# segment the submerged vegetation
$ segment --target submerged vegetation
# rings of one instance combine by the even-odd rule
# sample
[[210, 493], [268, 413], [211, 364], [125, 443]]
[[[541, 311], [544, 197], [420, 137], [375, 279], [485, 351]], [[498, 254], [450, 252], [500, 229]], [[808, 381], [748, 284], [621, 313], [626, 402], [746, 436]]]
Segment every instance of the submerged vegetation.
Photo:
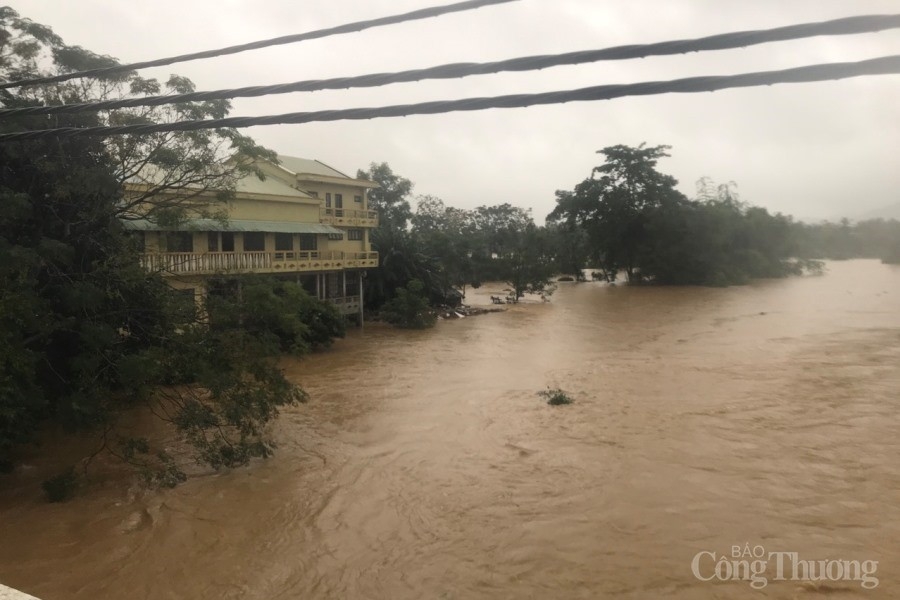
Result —
[[368, 170], [360, 170], [357, 176], [375, 180], [382, 187], [372, 194], [372, 203], [385, 217], [372, 235], [373, 247], [380, 252], [381, 264], [367, 279], [367, 301], [369, 309], [378, 309], [414, 280], [422, 282], [422, 292], [433, 306], [454, 303], [453, 291], [480, 286], [483, 281], [506, 282], [514, 301], [530, 292], [546, 297], [554, 290], [551, 281], [583, 281], [585, 268], [593, 268], [592, 279], [613, 283], [623, 276], [628, 283], [721, 286], [744, 284], [754, 279], [822, 273], [822, 259], [865, 257], [900, 262], [900, 221], [879, 221], [807, 224], [743, 201], [734, 182], [718, 184], [706, 177], [698, 180], [695, 197], [689, 198], [676, 189], [677, 180], [657, 170], [659, 160], [669, 155], [669, 146], [635, 147], [616, 145], [598, 151], [606, 159], [570, 191], [557, 191], [555, 209], [548, 215], [546, 226], [536, 226], [529, 210], [503, 204], [466, 210], [448, 206], [439, 198], [426, 195], [412, 198], [413, 182], [397, 174], [386, 163], [372, 164]]
[[414, 329], [423, 329], [433, 326], [437, 319], [436, 313], [431, 307], [423, 292], [424, 287], [421, 281], [413, 280], [404, 288], [396, 289], [396, 296], [384, 304], [381, 312], [385, 320], [401, 328]]
[[538, 392], [538, 395], [545, 399], [548, 404], [554, 406], [571, 404], [575, 400], [566, 392], [559, 388], [547, 388], [549, 389]]
[[583, 255], [589, 264], [601, 267], [603, 279], [614, 280], [620, 272], [631, 282], [685, 285], [725, 285], [740, 284], [756, 278], [781, 277], [801, 271], [808, 266], [816, 270], [817, 264], [792, 261], [795, 252], [791, 218], [779, 214], [772, 215], [762, 208], [750, 206], [740, 200], [734, 183], [717, 185], [707, 178], [699, 181], [697, 199], [688, 199], [675, 188], [677, 180], [656, 170], [659, 159], [668, 156], [669, 146], [635, 147], [610, 146], [600, 151], [607, 161], [592, 170], [592, 174], [570, 191], [557, 191], [557, 206], [547, 219], [586, 234]]

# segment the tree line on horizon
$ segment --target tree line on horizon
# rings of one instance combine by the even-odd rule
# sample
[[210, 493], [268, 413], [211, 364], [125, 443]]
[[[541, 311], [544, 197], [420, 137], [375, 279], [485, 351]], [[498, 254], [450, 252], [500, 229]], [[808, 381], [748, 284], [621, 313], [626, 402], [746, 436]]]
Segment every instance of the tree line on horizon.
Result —
[[888, 263], [900, 263], [900, 221], [877, 221], [806, 224], [742, 201], [734, 182], [719, 184], [708, 178], [698, 180], [696, 196], [692, 200], [676, 189], [677, 180], [657, 170], [658, 159], [669, 156], [669, 146], [634, 146], [616, 145], [597, 151], [606, 159], [571, 190], [556, 191], [556, 206], [542, 227], [535, 224], [530, 211], [507, 203], [467, 210], [446, 205], [441, 199], [428, 195], [412, 196], [413, 182], [395, 173], [387, 163], [373, 163], [356, 175], [380, 183], [370, 196], [371, 205], [381, 213], [380, 227], [372, 233], [373, 248], [381, 253], [381, 265], [367, 281], [368, 306], [378, 308], [412, 281], [422, 282], [419, 293], [436, 305], [453, 301], [453, 291], [491, 281], [505, 282], [515, 297], [551, 290], [552, 279], [560, 274], [583, 280], [585, 270], [593, 270], [595, 277], [611, 282], [623, 278], [629, 283], [672, 285], [736, 285], [760, 278], [782, 277], [823, 270], [821, 259], [878, 258]]

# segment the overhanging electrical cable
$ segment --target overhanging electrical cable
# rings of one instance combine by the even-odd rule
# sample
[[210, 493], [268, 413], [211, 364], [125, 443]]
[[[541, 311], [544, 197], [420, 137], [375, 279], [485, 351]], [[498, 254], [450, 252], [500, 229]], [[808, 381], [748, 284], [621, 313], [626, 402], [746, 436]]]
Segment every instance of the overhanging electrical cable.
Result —
[[460, 3], [422, 9], [402, 14], [355, 22], [334, 27], [258, 41], [224, 48], [193, 53], [147, 61], [44, 77], [0, 83], [0, 89], [4, 89], [65, 81], [76, 78], [103, 77], [135, 70], [233, 54], [278, 45], [282, 45], [347, 33], [358, 32], [366, 29], [409, 21], [429, 18], [451, 13], [471, 10], [487, 6], [511, 2], [519, 0], [468, 0]]
[[581, 101], [597, 101], [629, 96], [642, 96], [669, 93], [686, 93], [709, 92], [729, 88], [749, 87], [787, 83], [824, 81], [871, 75], [900, 74], [900, 54], [855, 62], [821, 64], [782, 70], [723, 76], [710, 76], [616, 85], [604, 85], [564, 91], [430, 102], [369, 108], [358, 108], [304, 112], [252, 117], [230, 117], [219, 119], [150, 124], [78, 128], [59, 128], [0, 134], [0, 142], [21, 141], [49, 138], [82, 137], [86, 136], [101, 137], [130, 134], [146, 134], [219, 128], [239, 128], [262, 125], [289, 124], [345, 120], [356, 120], [502, 108], [513, 108]]
[[375, 87], [396, 83], [417, 81], [425, 79], [447, 79], [509, 71], [525, 71], [565, 65], [572, 65], [604, 60], [620, 60], [714, 50], [730, 49], [773, 42], [827, 35], [845, 35], [874, 32], [900, 27], [900, 14], [860, 16], [767, 29], [720, 34], [693, 39], [613, 47], [604, 49], [525, 57], [485, 63], [457, 63], [392, 73], [382, 73], [269, 85], [171, 95], [162, 95], [61, 105], [0, 109], [0, 119], [20, 116], [48, 114], [67, 114], [143, 106], [156, 106], [187, 102], [195, 102], [331, 89], [344, 89], [356, 87]]

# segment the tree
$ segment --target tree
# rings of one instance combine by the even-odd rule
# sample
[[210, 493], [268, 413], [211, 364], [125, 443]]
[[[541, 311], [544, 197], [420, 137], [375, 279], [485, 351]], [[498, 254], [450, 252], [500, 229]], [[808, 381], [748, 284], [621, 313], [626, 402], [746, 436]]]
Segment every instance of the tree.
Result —
[[420, 280], [412, 280], [403, 288], [398, 289], [395, 297], [385, 303], [382, 312], [385, 320], [401, 328], [420, 329], [432, 327], [438, 318], [435, 313], [430, 307], [429, 302], [424, 292], [424, 286]]
[[[167, 196], [142, 214], [162, 218], [165, 213], [201, 210], [213, 200], [193, 195], [197, 189], [215, 190], [246, 167], [229, 163], [210, 169], [206, 161], [218, 156], [224, 142], [258, 149], [251, 141], [223, 130], [204, 136], [178, 136], [104, 141], [94, 138], [70, 138], [0, 145], [0, 458], [0, 465], [10, 466], [18, 446], [30, 440], [40, 423], [51, 422], [70, 430], [90, 428], [100, 432], [101, 447], [133, 463], [157, 483], [173, 484], [184, 478], [173, 458], [147, 440], [117, 437], [115, 430], [116, 415], [133, 406], [149, 406], [158, 416], [172, 423], [195, 449], [198, 459], [216, 467], [243, 464], [254, 456], [267, 456], [273, 449], [265, 428], [283, 405], [303, 400], [304, 392], [286, 380], [273, 361], [288, 336], [297, 333], [290, 343], [311, 345], [334, 333], [325, 309], [300, 303], [299, 310], [323, 317], [318, 324], [303, 321], [303, 327], [283, 311], [285, 306], [261, 292], [243, 309], [254, 329], [220, 319], [214, 328], [203, 326], [197, 308], [167, 286], [158, 274], [146, 272], [140, 265], [138, 251], [120, 223], [130, 202], [122, 193], [123, 166], [134, 158], [153, 173], [157, 194], [143, 198], [149, 203]], [[11, 79], [40, 74], [39, 66], [48, 61], [61, 71], [113, 64], [114, 60], [65, 45], [50, 29], [19, 17], [12, 9], [0, 8], [0, 78]], [[123, 89], [119, 86], [148, 83], [129, 74], [108, 80], [0, 91], [0, 102], [7, 108], [43, 102], [75, 101]], [[89, 114], [55, 116], [55, 126], [92, 126], [108, 122], [106, 117]], [[0, 131], [44, 127], [43, 118], [0, 121]], [[226, 108], [202, 104], [175, 107], [172, 118]], [[70, 479], [65, 473], [47, 484], [48, 494], [61, 498]], [[179, 188], [184, 191], [180, 205], [170, 198]], [[298, 310], [288, 289], [281, 294]]]
[[597, 152], [607, 157], [604, 164], [593, 169], [590, 177], [577, 185], [573, 192], [557, 191], [557, 207], [548, 216], [549, 222], [561, 222], [582, 227], [588, 232], [594, 257], [603, 269], [613, 275], [623, 269], [630, 282], [638, 274], [637, 263], [640, 250], [647, 240], [645, 231], [647, 211], [672, 205], [685, 199], [675, 188], [677, 181], [672, 177], [655, 170], [659, 159], [668, 156], [669, 146], [646, 147], [642, 144], [636, 148], [622, 145], [607, 147]]
[[601, 150], [608, 159], [573, 190], [557, 192], [557, 206], [548, 218], [553, 224], [570, 229], [580, 229], [588, 235], [588, 254], [610, 275], [624, 269], [629, 281], [641, 280], [664, 284], [729, 285], [763, 277], [778, 277], [819, 269], [821, 265], [814, 262], [790, 260], [796, 253], [797, 243], [791, 218], [742, 203], [734, 182], [719, 185], [707, 177], [698, 181], [698, 198], [690, 201], [674, 189], [676, 180], [655, 170], [658, 159], [667, 155], [668, 146], [641, 147], [613, 146]]
[[525, 293], [551, 295], [555, 289], [549, 279], [556, 272], [550, 246], [547, 239], [546, 232], [539, 229], [533, 223], [529, 223], [522, 231], [517, 231], [508, 244], [508, 252], [499, 261], [503, 279], [508, 282], [512, 289], [516, 300], [523, 297]]
[[473, 247], [474, 234], [470, 212], [452, 207], [447, 207], [441, 199], [433, 196], [418, 196], [416, 212], [411, 220], [412, 226], [412, 236], [421, 252], [435, 261], [440, 267], [441, 284], [443, 288], [442, 296], [448, 297], [447, 289], [454, 287], [461, 289], [464, 295], [466, 286], [473, 283], [478, 285], [473, 272], [471, 256]]
[[380, 228], [402, 231], [406, 231], [409, 221], [412, 216], [411, 207], [408, 199], [414, 184], [408, 179], [394, 173], [388, 163], [376, 163], [372, 162], [367, 172], [361, 169], [357, 171], [357, 178], [370, 180], [375, 182], [380, 186], [368, 192], [369, 208], [379, 211]]
[[[234, 129], [222, 128], [190, 132], [169, 132], [144, 135], [113, 136], [103, 141], [113, 175], [129, 191], [116, 204], [116, 217], [127, 219], [147, 219], [169, 223], [197, 217], [224, 218], [224, 202], [233, 195], [238, 180], [252, 174], [262, 178], [264, 174], [254, 165], [257, 159], [277, 160], [275, 153], [260, 146]], [[48, 74], [43, 65], [51, 65], [53, 71], [63, 73], [119, 65], [113, 57], [99, 55], [78, 46], [69, 46], [49, 28], [21, 17], [9, 7], [0, 7], [0, 80], [30, 78]], [[99, 78], [84, 78], [54, 84], [29, 86], [13, 92], [6, 90], [0, 91], [0, 102], [7, 107], [72, 103], [147, 95], [186, 93], [195, 91], [195, 85], [188, 78], [173, 75], [163, 84], [154, 79], [141, 78], [134, 70]], [[161, 106], [118, 109], [81, 117], [64, 117], [70, 124], [121, 125], [221, 118], [227, 116], [231, 105], [226, 99], [202, 102], [180, 103]], [[46, 127], [46, 117], [31, 117], [12, 121], [21, 129], [38, 129]], [[61, 126], [63, 117], [56, 117], [55, 126]]]

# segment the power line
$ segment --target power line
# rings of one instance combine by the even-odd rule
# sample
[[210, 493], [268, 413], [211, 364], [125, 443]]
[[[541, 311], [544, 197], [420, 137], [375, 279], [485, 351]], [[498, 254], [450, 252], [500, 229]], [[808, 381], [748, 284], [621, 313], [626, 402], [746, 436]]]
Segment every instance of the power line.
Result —
[[855, 62], [821, 64], [789, 69], [724, 76], [691, 77], [666, 81], [657, 81], [632, 84], [595, 86], [573, 90], [430, 102], [369, 108], [362, 108], [301, 112], [255, 117], [229, 117], [220, 119], [187, 121], [170, 123], [80, 128], [59, 128], [0, 134], [0, 142], [70, 137], [107, 137], [117, 135], [185, 131], [230, 127], [238, 128], [262, 125], [289, 124], [345, 120], [365, 120], [377, 118], [482, 110], [492, 108], [513, 108], [581, 101], [597, 101], [629, 96], [642, 96], [669, 93], [686, 93], [709, 92], [729, 88], [749, 87], [787, 83], [824, 81], [871, 75], [900, 74], [900, 54]]
[[160, 66], [238, 53], [272, 46], [288, 44], [342, 34], [356, 32], [371, 28], [415, 20], [419, 20], [456, 12], [471, 10], [486, 6], [512, 2], [518, 0], [468, 0], [453, 4], [416, 10], [403, 14], [361, 21], [299, 34], [295, 34], [228, 47], [153, 60], [52, 76], [0, 83], [1, 89], [59, 82], [76, 78], [103, 77], [144, 68]]
[[0, 119], [27, 115], [66, 114], [143, 106], [157, 106], [171, 104], [322, 90], [358, 87], [376, 87], [394, 83], [418, 81], [424, 79], [447, 79], [506, 71], [529, 71], [564, 65], [572, 65], [604, 60], [620, 60], [714, 50], [730, 49], [772, 42], [826, 35], [845, 35], [874, 32], [900, 27], [900, 14], [860, 16], [767, 29], [720, 34], [694, 39], [669, 41], [639, 45], [630, 45], [552, 55], [541, 55], [484, 63], [457, 63], [392, 73], [382, 73], [269, 85], [171, 95], [162, 95], [62, 105], [0, 109]]

